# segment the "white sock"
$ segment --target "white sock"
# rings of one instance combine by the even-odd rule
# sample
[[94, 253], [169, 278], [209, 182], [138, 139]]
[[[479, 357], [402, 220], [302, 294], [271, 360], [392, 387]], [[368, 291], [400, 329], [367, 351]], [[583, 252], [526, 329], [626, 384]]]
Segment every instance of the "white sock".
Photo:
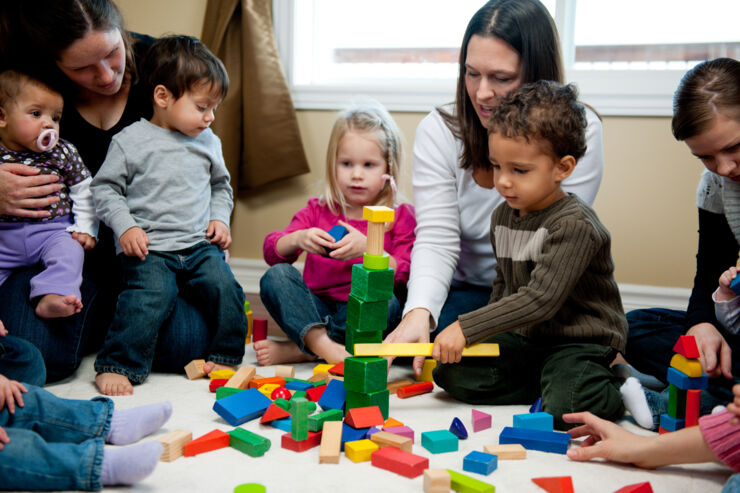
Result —
[[654, 425], [651, 411], [648, 405], [646, 397], [641, 385], [635, 377], [628, 377], [620, 389], [625, 407], [628, 410], [639, 426], [648, 429], [652, 429]]

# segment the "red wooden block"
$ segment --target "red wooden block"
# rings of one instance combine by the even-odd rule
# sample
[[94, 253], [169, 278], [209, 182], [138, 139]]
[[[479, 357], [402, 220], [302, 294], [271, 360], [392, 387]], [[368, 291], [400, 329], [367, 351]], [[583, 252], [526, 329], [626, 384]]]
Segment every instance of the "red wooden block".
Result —
[[290, 400], [292, 396], [292, 394], [287, 388], [283, 387], [277, 387], [271, 394], [270, 399], [275, 400], [279, 398], [282, 398], [286, 400]]
[[275, 376], [273, 377], [268, 377], [264, 378], [254, 379], [249, 382], [249, 388], [258, 388], [265, 384], [277, 384], [283, 388], [286, 384], [285, 378]]
[[665, 429], [665, 428], [659, 426], [659, 434], [671, 433], [670, 432], [670, 431]]
[[214, 430], [196, 439], [189, 442], [184, 445], [184, 456], [194, 456], [198, 454], [222, 448], [229, 447], [229, 434], [220, 430]]
[[673, 348], [673, 351], [677, 353], [682, 355], [687, 358], [699, 358], [700, 355], [694, 336], [685, 336], [680, 336]]
[[339, 376], [344, 376], [344, 361], [342, 361], [334, 366], [328, 370], [331, 374]]
[[653, 490], [649, 482], [643, 482], [635, 484], [626, 486], [614, 492], [615, 493], [653, 493]]
[[318, 402], [322, 395], [325, 390], [326, 390], [327, 386], [326, 384], [320, 386], [314, 387], [306, 390], [306, 395], [309, 400], [314, 402]]
[[293, 439], [290, 432], [289, 432], [281, 436], [281, 447], [297, 452], [301, 452], [320, 445], [322, 432], [321, 431], [315, 432], [308, 431], [308, 439], [298, 441]]
[[267, 320], [260, 318], [253, 318], [252, 325], [253, 325], [252, 336], [252, 341], [255, 342], [266, 339], [267, 335]]
[[551, 493], [574, 493], [574, 492], [571, 476], [564, 476], [562, 477], [552, 477], [532, 478], [532, 481], [543, 489]]
[[427, 393], [432, 391], [434, 386], [433, 382], [429, 381], [398, 388], [397, 392], [397, 396], [400, 398], [405, 398], [422, 394]]
[[429, 468], [429, 462], [428, 458], [419, 456], [393, 447], [385, 447], [375, 451], [371, 455], [371, 464], [376, 467], [391, 471], [403, 476], [411, 478], [415, 478], [422, 474], [424, 470]]
[[213, 379], [215, 380], [211, 380], [209, 384], [209, 388], [210, 392], [215, 393], [216, 391], [219, 387], [223, 387], [228, 381], [228, 379]]
[[378, 406], [369, 406], [367, 407], [353, 408], [346, 412], [345, 423], [356, 429], [363, 428], [368, 428], [374, 426], [382, 426], [384, 423], [384, 419]]
[[699, 414], [700, 410], [700, 398], [701, 390], [697, 389], [690, 389], [686, 391], [685, 426], [685, 427], [689, 427], [698, 425]]
[[290, 413], [273, 403], [267, 409], [261, 418], [260, 423], [268, 423], [275, 420], [285, 418], [290, 416]]

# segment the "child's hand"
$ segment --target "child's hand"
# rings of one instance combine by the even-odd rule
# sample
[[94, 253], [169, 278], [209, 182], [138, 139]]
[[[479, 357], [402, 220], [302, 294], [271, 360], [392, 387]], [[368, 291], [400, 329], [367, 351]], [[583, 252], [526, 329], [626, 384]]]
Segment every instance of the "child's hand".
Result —
[[90, 250], [94, 248], [96, 244], [96, 239], [88, 234], [79, 232], [73, 232], [72, 237], [79, 243], [80, 243], [84, 250]]
[[723, 272], [719, 279], [719, 286], [716, 297], [717, 301], [728, 301], [738, 296], [735, 292], [730, 289], [730, 285], [737, 275], [738, 269], [734, 266]]
[[462, 351], [465, 346], [466, 340], [458, 320], [439, 333], [435, 340], [432, 353], [432, 358], [443, 363], [459, 363], [462, 357]]
[[19, 382], [9, 379], [2, 375], [0, 375], [0, 410], [7, 406], [9, 413], [12, 414], [15, 412], [15, 408], [16, 402], [19, 407], [23, 407], [24, 405], [22, 397], [22, 393], [27, 392], [27, 389]]
[[4, 327], [4, 325], [2, 321], [0, 321], [0, 337], [2, 337], [8, 334], [8, 330]]
[[732, 350], [723, 336], [712, 323], [703, 322], [691, 327], [685, 334], [694, 336], [700, 353], [700, 361], [703, 371], [711, 378], [722, 376], [728, 379], [732, 379]]
[[334, 243], [330, 246], [333, 250], [329, 255], [331, 258], [342, 261], [350, 260], [362, 256], [367, 249], [367, 237], [358, 230], [349, 224], [341, 220], [337, 223], [347, 228], [348, 232], [340, 241]]
[[206, 236], [210, 239], [210, 243], [215, 244], [222, 250], [225, 250], [229, 248], [232, 242], [229, 227], [221, 221], [215, 220], [211, 220], [207, 229]]
[[731, 424], [735, 425], [740, 424], [740, 384], [735, 384], [733, 388], [734, 399], [727, 406], [727, 411], [734, 415], [731, 419]]
[[9, 437], [6, 431], [1, 427], [0, 428], [0, 450], [2, 450], [5, 444], [9, 443]]
[[297, 236], [296, 239], [298, 248], [310, 253], [321, 255], [326, 255], [326, 248], [331, 248], [334, 242], [334, 238], [322, 229], [314, 227], [295, 232]]
[[142, 228], [135, 226], [125, 231], [121, 236], [119, 241], [125, 255], [131, 257], [135, 256], [144, 261], [148, 252], [149, 238]]
[[[582, 443], [580, 447], [573, 447], [567, 451], [567, 455], [571, 460], [580, 461], [585, 461], [595, 458], [604, 458], [611, 461], [625, 463], [632, 463], [640, 467], [651, 468], [657, 466], [651, 462], [650, 455], [647, 450], [648, 443], [651, 438], [634, 434], [614, 423], [597, 417], [589, 412], [563, 414], [562, 419], [567, 423], [584, 423], [568, 431], [572, 438], [587, 437]], [[652, 460], [660, 460], [658, 457]]]

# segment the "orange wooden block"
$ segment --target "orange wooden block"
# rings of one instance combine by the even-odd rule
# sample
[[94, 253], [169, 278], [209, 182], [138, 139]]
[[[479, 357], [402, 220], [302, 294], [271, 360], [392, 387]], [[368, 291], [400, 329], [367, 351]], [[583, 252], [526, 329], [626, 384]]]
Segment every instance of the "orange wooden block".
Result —
[[184, 456], [194, 456], [198, 454], [222, 448], [229, 447], [229, 434], [220, 430], [214, 430], [200, 437], [185, 444], [184, 449]]
[[411, 385], [404, 387], [399, 388], [397, 391], [397, 396], [400, 398], [406, 398], [430, 392], [432, 391], [434, 386], [433, 382], [423, 382]]
[[562, 477], [552, 477], [532, 478], [532, 481], [543, 489], [550, 493], [574, 493], [574, 492], [571, 476], [564, 476]]
[[699, 414], [700, 410], [700, 399], [701, 389], [690, 389], [686, 391], [685, 426], [688, 427], [698, 425]]
[[384, 422], [384, 427], [389, 427], [404, 426], [404, 423], [401, 422], [391, 417], [390, 417]]
[[281, 387], [284, 387], [286, 385], [286, 381], [284, 378], [275, 376], [276, 377], [256, 378], [252, 379], [249, 383], [249, 388], [258, 388], [265, 384], [277, 384]]
[[378, 406], [367, 406], [369, 407], [354, 408], [349, 410], [346, 415], [345, 422], [350, 426], [356, 429], [363, 428], [368, 428], [374, 426], [380, 426], [384, 424], [384, 419]]

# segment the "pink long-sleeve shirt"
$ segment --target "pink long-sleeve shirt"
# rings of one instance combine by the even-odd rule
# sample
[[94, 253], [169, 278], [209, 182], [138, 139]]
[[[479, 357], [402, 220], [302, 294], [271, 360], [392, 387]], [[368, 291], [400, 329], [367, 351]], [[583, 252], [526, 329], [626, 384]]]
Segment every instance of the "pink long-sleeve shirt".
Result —
[[[367, 220], [346, 219], [342, 214], [334, 215], [325, 204], [316, 198], [310, 198], [306, 207], [297, 212], [286, 229], [272, 232], [266, 236], [263, 246], [264, 259], [270, 266], [279, 263], [293, 263], [303, 251], [300, 250], [290, 257], [283, 257], [277, 252], [276, 243], [282, 237], [294, 231], [316, 227], [327, 231], [341, 220], [349, 224], [364, 234], [367, 234]], [[310, 253], [307, 253], [303, 274], [304, 281], [314, 294], [337, 301], [346, 302], [350, 291], [352, 265], [363, 261], [361, 257], [346, 261], [342, 261]], [[396, 208], [394, 221], [391, 228], [385, 233], [384, 248], [396, 261], [395, 278], [396, 287], [407, 284], [409, 278], [410, 256], [415, 237], [414, 231], [416, 224], [413, 205], [401, 204]]]
[[734, 425], [730, 424], [730, 419], [734, 416], [726, 410], [719, 413], [701, 417], [699, 421], [700, 430], [704, 438], [711, 449], [719, 459], [723, 463], [736, 472], [740, 472], [740, 425]]

